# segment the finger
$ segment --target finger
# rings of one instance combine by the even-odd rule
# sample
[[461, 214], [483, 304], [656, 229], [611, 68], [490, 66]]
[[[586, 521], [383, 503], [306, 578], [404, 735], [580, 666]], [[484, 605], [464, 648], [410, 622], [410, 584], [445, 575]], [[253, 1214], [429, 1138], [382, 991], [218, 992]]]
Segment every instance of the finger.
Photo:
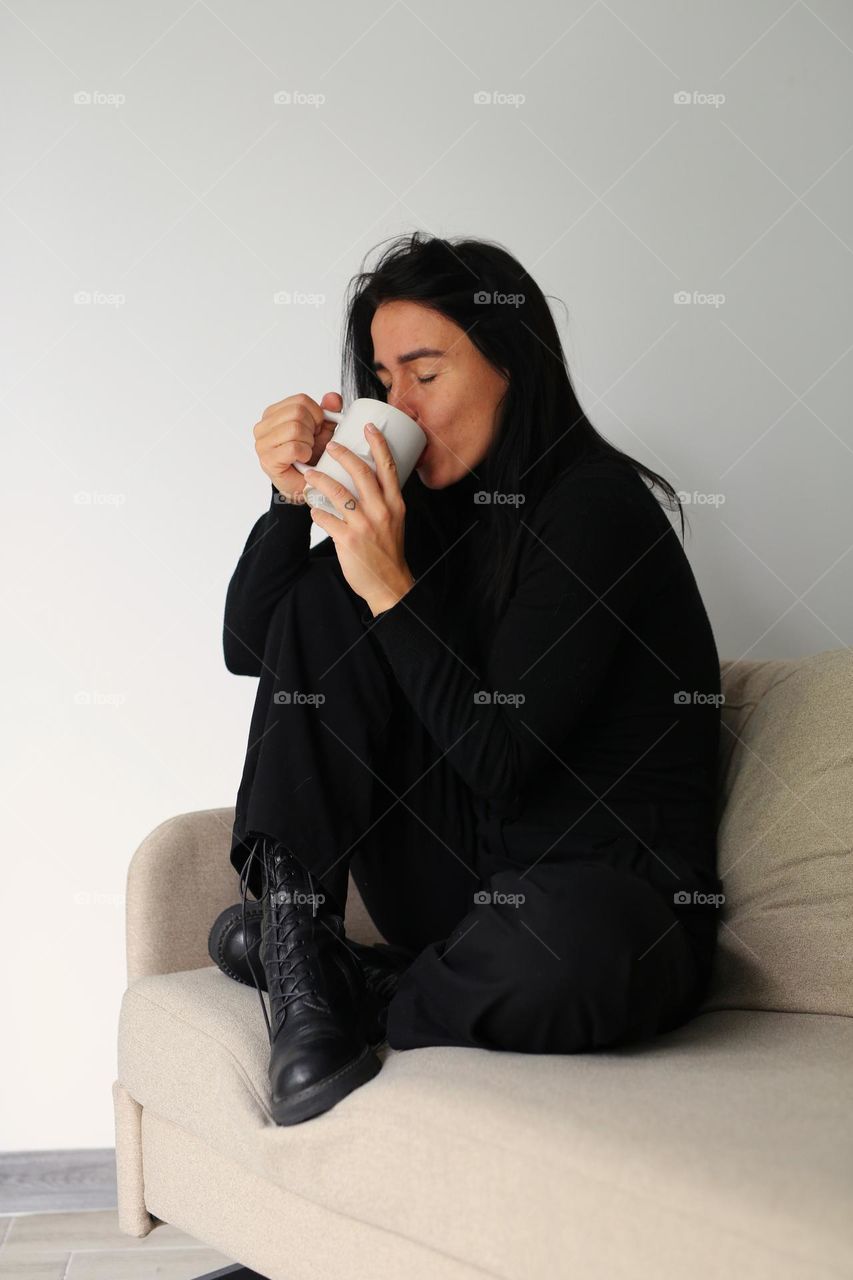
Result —
[[391, 500], [402, 499], [396, 463], [385, 436], [378, 429], [371, 432], [365, 431], [376, 466], [375, 477], [387, 504]]
[[[336, 423], [321, 416], [320, 420], [314, 424], [314, 439], [325, 448], [336, 429]], [[339, 393], [326, 392], [320, 400], [320, 410], [329, 410], [339, 413], [342, 409], [342, 398]]]
[[343, 407], [343, 402], [340, 393], [334, 392], [326, 392], [323, 396], [320, 402], [320, 407], [325, 410], [329, 410], [337, 412], [341, 412]]
[[326, 512], [316, 507], [309, 507], [312, 520], [332, 537], [334, 532], [332, 525], [339, 525], [340, 521]]
[[323, 472], [310, 469], [302, 473], [308, 483], [329, 498], [337, 510], [341, 511], [344, 519], [350, 521], [354, 515], [360, 514], [359, 509], [360, 504], [349, 489]]

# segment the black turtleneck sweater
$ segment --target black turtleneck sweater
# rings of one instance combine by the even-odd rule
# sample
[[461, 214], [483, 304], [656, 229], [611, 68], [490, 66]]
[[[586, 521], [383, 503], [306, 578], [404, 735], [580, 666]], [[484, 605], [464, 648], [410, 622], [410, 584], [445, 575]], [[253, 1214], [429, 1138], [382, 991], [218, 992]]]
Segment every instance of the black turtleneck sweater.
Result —
[[[559, 473], [533, 510], [517, 508], [524, 530], [514, 594], [496, 624], [486, 623], [469, 587], [473, 563], [482, 550], [484, 507], [474, 499], [481, 485], [474, 474], [427, 496], [442, 533], [446, 555], [407, 520], [406, 554], [416, 582], [395, 605], [374, 617], [365, 604], [361, 617], [381, 647], [413, 708], [499, 833], [509, 853], [531, 860], [547, 849], [552, 860], [582, 848], [595, 836], [624, 843], [627, 832], [639, 837], [625, 856], [659, 876], [670, 887], [717, 891], [715, 796], [720, 723], [720, 668], [713, 634], [695, 579], [677, 534], [656, 498], [632, 466], [604, 456], [588, 453]], [[330, 537], [310, 549], [310, 509], [276, 502], [274, 488], [270, 508], [255, 524], [227, 591], [224, 636], [225, 664], [232, 673], [260, 675], [267, 626], [275, 605], [314, 557], [336, 554]], [[636, 820], [651, 812], [653, 832], [666, 834], [666, 856], [655, 859], [648, 850], [662, 848]]]

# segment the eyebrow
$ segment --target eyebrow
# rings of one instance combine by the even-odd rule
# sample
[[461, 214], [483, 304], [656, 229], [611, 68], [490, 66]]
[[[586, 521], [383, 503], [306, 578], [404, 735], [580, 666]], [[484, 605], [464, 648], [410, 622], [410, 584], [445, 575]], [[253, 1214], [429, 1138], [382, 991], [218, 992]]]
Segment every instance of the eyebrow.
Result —
[[[414, 361], [424, 357], [440, 357], [446, 355], [445, 351], [433, 348], [425, 347], [421, 347], [399, 356], [397, 361], [400, 365]], [[382, 362], [374, 361], [371, 364], [372, 370], [377, 371], [381, 370], [388, 371]]]

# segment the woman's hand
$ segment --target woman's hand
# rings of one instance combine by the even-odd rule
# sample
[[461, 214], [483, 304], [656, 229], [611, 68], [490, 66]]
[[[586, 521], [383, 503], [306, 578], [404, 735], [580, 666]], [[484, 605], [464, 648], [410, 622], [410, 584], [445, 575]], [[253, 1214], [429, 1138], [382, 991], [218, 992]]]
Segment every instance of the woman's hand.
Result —
[[326, 393], [319, 404], [304, 392], [288, 397], [266, 408], [259, 422], [254, 425], [255, 448], [261, 467], [285, 502], [304, 505], [304, 480], [301, 472], [292, 464], [296, 461], [316, 465], [335, 429], [335, 423], [325, 420], [323, 409], [341, 411], [342, 399], [339, 393]]
[[398, 480], [394, 458], [382, 433], [366, 424], [365, 431], [377, 472], [349, 449], [332, 441], [327, 446], [331, 455], [348, 473], [356, 483], [360, 497], [357, 501], [348, 489], [324, 473], [311, 470], [304, 473], [304, 480], [328, 497], [342, 515], [343, 520], [315, 507], [310, 508], [312, 519], [332, 536], [342, 572], [351, 588], [365, 600], [374, 615], [393, 606], [415, 582], [404, 557], [405, 506]]

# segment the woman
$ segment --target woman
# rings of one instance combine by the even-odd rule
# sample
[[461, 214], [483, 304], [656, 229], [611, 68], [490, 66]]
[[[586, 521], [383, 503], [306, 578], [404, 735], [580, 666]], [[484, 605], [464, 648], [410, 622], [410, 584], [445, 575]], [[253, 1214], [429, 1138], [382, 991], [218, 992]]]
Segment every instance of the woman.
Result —
[[[342, 382], [349, 395], [385, 399], [418, 421], [429, 443], [402, 492], [384, 438], [367, 434], [377, 473], [344, 447], [334, 455], [357, 483], [360, 501], [323, 474], [298, 474], [293, 461], [317, 462], [332, 432], [322, 409], [342, 407], [340, 396], [292, 396], [268, 408], [254, 430], [260, 464], [273, 483], [270, 507], [253, 528], [227, 592], [223, 648], [229, 671], [260, 676], [230, 854], [243, 883], [243, 943], [251, 945], [245, 888], [262, 901], [261, 986], [270, 990], [271, 1108], [277, 1123], [292, 1124], [327, 1109], [380, 1069], [374, 1049], [384, 1030], [393, 1049], [442, 1044], [542, 1053], [590, 1052], [680, 1026], [699, 1005], [709, 979], [722, 886], [716, 872], [715, 795], [721, 674], [712, 630], [682, 544], [646, 480], [678, 503], [669, 483], [604, 440], [588, 420], [575, 395], [546, 297], [513, 256], [490, 242], [413, 235], [392, 242], [374, 269], [354, 277], [348, 298]], [[379, 930], [403, 958], [384, 994], [367, 952], [346, 939], [342, 921], [350, 872]], [[329, 496], [344, 519], [304, 505], [303, 489], [309, 481]], [[308, 550], [312, 521], [330, 537]]]

